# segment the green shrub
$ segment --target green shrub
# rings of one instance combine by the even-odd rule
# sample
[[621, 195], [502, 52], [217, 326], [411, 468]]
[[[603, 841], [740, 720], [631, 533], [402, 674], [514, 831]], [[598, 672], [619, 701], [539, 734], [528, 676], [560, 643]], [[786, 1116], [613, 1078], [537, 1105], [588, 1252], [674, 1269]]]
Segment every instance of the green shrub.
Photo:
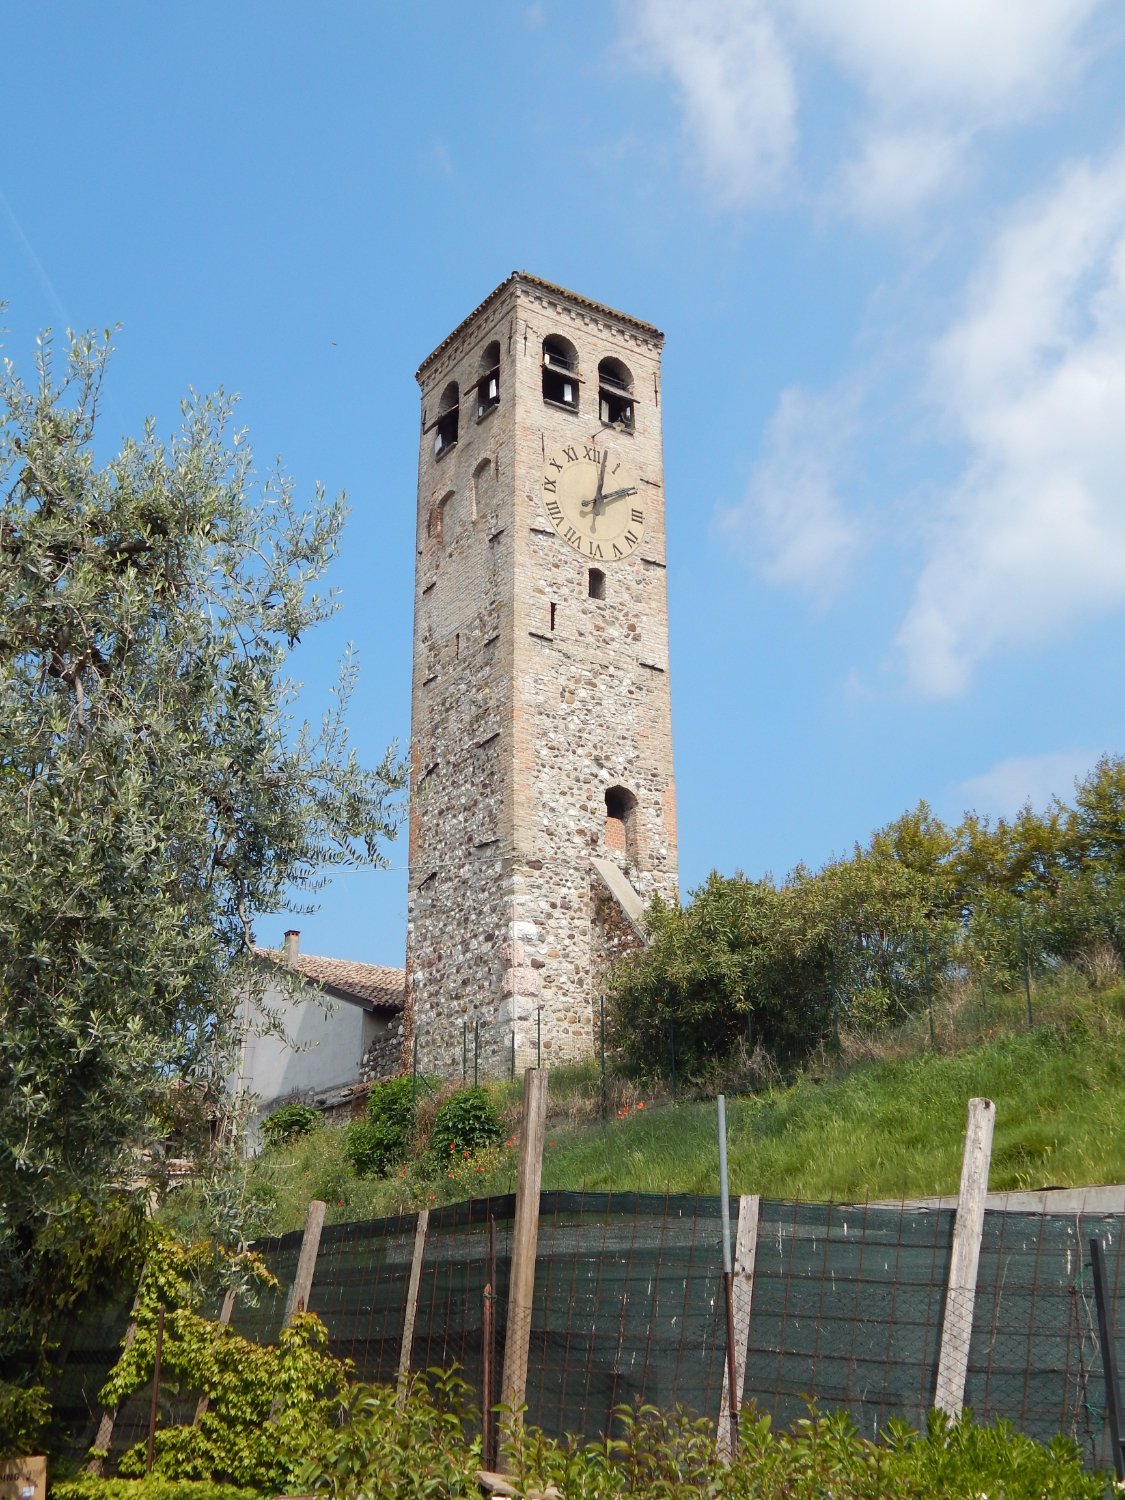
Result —
[[291, 1103], [280, 1108], [265, 1119], [260, 1126], [261, 1135], [269, 1146], [275, 1146], [288, 1143], [320, 1128], [323, 1123], [323, 1118], [319, 1111], [311, 1106], [299, 1103]]
[[[1102, 1500], [1106, 1476], [1084, 1472], [1077, 1445], [1062, 1437], [1045, 1446], [1001, 1423], [981, 1428], [967, 1415], [952, 1423], [936, 1412], [922, 1434], [893, 1421], [879, 1443], [861, 1437], [845, 1412], [811, 1415], [780, 1434], [751, 1405], [744, 1409], [738, 1454], [728, 1466], [719, 1462], [711, 1421], [644, 1406], [615, 1410], [612, 1437], [598, 1441], [557, 1440], [526, 1424], [504, 1445], [503, 1466], [518, 1493], [558, 1493], [570, 1500], [613, 1500], [626, 1495], [649, 1500], [877, 1500], [973, 1500]], [[454, 1372], [430, 1371], [425, 1378], [415, 1376], [401, 1405], [392, 1387], [355, 1387], [344, 1424], [329, 1435], [295, 1476], [302, 1488], [328, 1500], [391, 1496], [398, 1500], [444, 1500], [476, 1494], [476, 1472], [482, 1461], [476, 1415], [468, 1405], [469, 1389]]]
[[351, 1500], [355, 1497], [392, 1497], [396, 1500], [444, 1500], [448, 1497], [480, 1497], [476, 1474], [481, 1464], [481, 1441], [472, 1431], [479, 1423], [478, 1415], [469, 1403], [472, 1391], [456, 1373], [437, 1370], [413, 1378], [402, 1400], [392, 1386], [362, 1386], [353, 1388], [344, 1424], [325, 1441], [297, 1473], [296, 1480], [302, 1491], [334, 1500]]
[[406, 1143], [400, 1131], [386, 1122], [359, 1121], [345, 1127], [345, 1149], [348, 1160], [355, 1173], [360, 1176], [384, 1176], [389, 1167], [402, 1158]]
[[394, 1164], [404, 1157], [408, 1149], [414, 1124], [416, 1083], [410, 1074], [373, 1085], [368, 1102], [367, 1119], [348, 1126], [346, 1132], [346, 1154], [355, 1172], [362, 1176], [382, 1176]]
[[132, 1479], [83, 1477], [75, 1480], [51, 1483], [51, 1500], [261, 1500], [257, 1490], [206, 1480], [171, 1479], [155, 1473], [140, 1479]]
[[437, 1164], [442, 1164], [450, 1154], [474, 1153], [500, 1141], [504, 1133], [503, 1124], [487, 1091], [479, 1086], [458, 1091], [438, 1107], [433, 1123], [430, 1146], [431, 1154]]
[[13, 1384], [0, 1379], [0, 1458], [40, 1453], [50, 1414], [50, 1408], [47, 1390], [42, 1386]]
[[[282, 1330], [277, 1345], [259, 1345], [199, 1315], [206, 1283], [213, 1274], [211, 1246], [197, 1245], [187, 1248], [166, 1240], [153, 1239], [135, 1313], [135, 1335], [113, 1367], [99, 1395], [104, 1406], [115, 1407], [151, 1383], [160, 1310], [165, 1309], [161, 1368], [170, 1388], [207, 1394], [210, 1406], [198, 1422], [156, 1428], [153, 1472], [166, 1480], [202, 1480], [255, 1488], [273, 1494], [290, 1492], [296, 1467], [330, 1434], [349, 1387], [351, 1366], [327, 1353], [327, 1330], [313, 1314], [300, 1313]], [[142, 1440], [126, 1450], [117, 1462], [119, 1474], [139, 1479], [146, 1467], [146, 1444]], [[263, 1266], [246, 1255], [239, 1257], [244, 1273], [269, 1280]]]

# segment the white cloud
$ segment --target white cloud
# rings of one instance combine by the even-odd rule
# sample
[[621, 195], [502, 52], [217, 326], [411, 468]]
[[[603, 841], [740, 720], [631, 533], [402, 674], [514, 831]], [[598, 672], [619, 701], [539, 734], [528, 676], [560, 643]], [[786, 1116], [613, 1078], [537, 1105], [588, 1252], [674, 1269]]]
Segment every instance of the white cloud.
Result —
[[1111, 0], [944, 0], [920, 5], [893, 0], [642, 0], [621, 10], [633, 60], [675, 80], [691, 145], [711, 194], [726, 207], [744, 207], [785, 181], [797, 149], [797, 75], [806, 57], [825, 56], [860, 94], [850, 135], [827, 195], [860, 217], [890, 220], [948, 192], [963, 176], [972, 143], [981, 131], [1023, 122], [1050, 108], [1075, 86], [1092, 48], [1084, 38], [1096, 13], [1111, 11]]
[[692, 149], [712, 196], [726, 206], [742, 206], [776, 187], [789, 168], [796, 135], [796, 92], [791, 63], [766, 0], [646, 0], [625, 11], [634, 61], [653, 71], [670, 75], [676, 84]]
[[772, 583], [796, 587], [824, 602], [837, 594], [849, 578], [863, 539], [859, 522], [847, 513], [835, 486], [854, 424], [854, 401], [848, 396], [812, 398], [795, 389], [783, 392], [768, 432], [765, 453], [754, 469], [744, 500], [720, 516], [720, 526], [748, 553], [762, 576]]
[[900, 0], [787, 0], [786, 8], [796, 18], [810, 42], [831, 52], [844, 71], [863, 85], [877, 107], [894, 115], [918, 111], [970, 113], [981, 118], [1026, 117], [1048, 104], [1079, 62], [1079, 32], [1106, 0], [941, 0], [937, 3], [905, 4]]
[[970, 455], [962, 479], [931, 519], [929, 554], [898, 637], [912, 684], [927, 696], [951, 695], [964, 690], [978, 661], [997, 650], [1059, 639], [1079, 623], [1125, 606], [1125, 149], [1098, 165], [1071, 166], [1040, 198], [1019, 210], [999, 235], [969, 292], [964, 314], [937, 347], [932, 361], [933, 396], [945, 420], [968, 442]]
[[859, 152], [842, 170], [837, 201], [857, 218], [877, 222], [893, 222], [905, 215], [913, 215], [953, 185], [961, 169], [961, 159], [968, 139], [964, 133], [905, 128], [897, 129], [875, 129], [868, 135]]
[[1086, 775], [1096, 764], [1098, 757], [1094, 752], [1076, 749], [1030, 756], [1008, 758], [986, 771], [963, 782], [953, 791], [964, 807], [986, 815], [1013, 818], [1027, 802], [1042, 812], [1055, 796], [1065, 803], [1072, 802], [1077, 779]]

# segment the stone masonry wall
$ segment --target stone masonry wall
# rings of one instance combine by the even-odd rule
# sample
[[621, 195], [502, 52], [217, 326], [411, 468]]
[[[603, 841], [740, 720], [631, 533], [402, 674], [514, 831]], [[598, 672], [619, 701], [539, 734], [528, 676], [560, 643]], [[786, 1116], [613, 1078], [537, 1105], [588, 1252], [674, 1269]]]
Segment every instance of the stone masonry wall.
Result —
[[[593, 947], [590, 854], [615, 858], [643, 898], [677, 892], [677, 866], [671, 738], [658, 340], [611, 317], [535, 288], [521, 289], [520, 310], [537, 335], [517, 364], [517, 404], [527, 419], [517, 423], [516, 471], [517, 537], [514, 638], [516, 695], [522, 709], [516, 743], [516, 841], [526, 878], [516, 919], [524, 925], [526, 952], [548, 961], [537, 977], [516, 976], [511, 1009], [522, 1053], [532, 1056], [533, 1032], [527, 1023], [531, 1009], [543, 1009], [544, 1056], [555, 1062], [588, 1055], [594, 1044], [595, 1002], [600, 985]], [[589, 596], [589, 562], [559, 538], [543, 514], [542, 479], [546, 455], [573, 442], [598, 444], [625, 458], [643, 492], [646, 522], [641, 548], [632, 557], [605, 565], [605, 599]], [[575, 346], [583, 380], [577, 412], [545, 404], [541, 384], [541, 338], [557, 330]], [[603, 428], [597, 408], [597, 364], [608, 355], [620, 360], [632, 373], [635, 402], [632, 433]], [[635, 859], [607, 836], [605, 791], [619, 785], [636, 796]]]
[[[465, 1029], [480, 1021], [482, 1070], [508, 1071], [514, 1032], [517, 1068], [534, 1061], [537, 1014], [541, 1012], [545, 1061], [563, 1061], [592, 1052], [602, 928], [591, 893], [590, 855], [615, 858], [643, 897], [676, 894], [677, 878], [669, 689], [658, 334], [598, 308], [517, 277], [423, 367], [412, 745], [414, 774], [408, 938], [407, 1037], [417, 1028], [421, 1065], [448, 1076], [460, 1070]], [[605, 599], [590, 597], [588, 564], [552, 530], [541, 506], [545, 455], [575, 440], [605, 442], [624, 453], [643, 490], [647, 524], [639, 552], [606, 568]], [[560, 332], [577, 347], [583, 384], [577, 413], [544, 402], [541, 383], [543, 337]], [[625, 362], [633, 376], [636, 418], [632, 434], [602, 427], [597, 407], [597, 366], [607, 354]], [[481, 353], [492, 338], [501, 343], [500, 405], [477, 421], [475, 384]], [[451, 379], [461, 388], [460, 429], [456, 447], [435, 458], [430, 424]], [[620, 824], [607, 824], [605, 791], [618, 785], [637, 798], [627, 844]]]

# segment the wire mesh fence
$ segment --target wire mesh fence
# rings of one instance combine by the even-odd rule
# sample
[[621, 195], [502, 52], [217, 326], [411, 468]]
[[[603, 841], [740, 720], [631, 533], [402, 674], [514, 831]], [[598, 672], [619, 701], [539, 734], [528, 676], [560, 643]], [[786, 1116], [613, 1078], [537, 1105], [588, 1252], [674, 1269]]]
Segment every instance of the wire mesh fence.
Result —
[[[615, 1406], [641, 1401], [719, 1418], [726, 1351], [719, 1197], [550, 1192], [541, 1197], [526, 1398], [528, 1420], [550, 1432], [598, 1436], [611, 1428]], [[943, 1207], [760, 1202], [757, 1208], [752, 1280], [748, 1285], [748, 1319], [738, 1336], [744, 1400], [786, 1427], [815, 1400], [822, 1409], [846, 1408], [865, 1436], [876, 1437], [893, 1416], [921, 1425], [934, 1402], [954, 1232], [954, 1211]], [[986, 1211], [972, 1316], [964, 1403], [983, 1421], [1003, 1417], [1041, 1440], [1063, 1431], [1078, 1439], [1089, 1464], [1108, 1465], [1104, 1388], [1089, 1263], [1091, 1235], [1104, 1246], [1114, 1307], [1121, 1305], [1121, 1216], [1110, 1214], [1052, 1214]], [[332, 1353], [352, 1359], [359, 1379], [393, 1383], [401, 1369], [459, 1366], [483, 1404], [485, 1286], [493, 1282], [496, 1356], [503, 1360], [515, 1200], [508, 1196], [462, 1203], [413, 1215], [332, 1226], [322, 1236], [309, 1305], [327, 1326]], [[76, 1456], [96, 1426], [98, 1392], [129, 1314], [123, 1306], [76, 1329], [59, 1381], [60, 1407], [73, 1432]], [[302, 1237], [295, 1232], [258, 1247], [282, 1288], [234, 1311], [233, 1329], [260, 1342], [277, 1339]], [[115, 1454], [142, 1436], [148, 1396], [141, 1392], [119, 1415], [111, 1445]], [[416, 1261], [417, 1294], [412, 1310], [407, 1299]]]

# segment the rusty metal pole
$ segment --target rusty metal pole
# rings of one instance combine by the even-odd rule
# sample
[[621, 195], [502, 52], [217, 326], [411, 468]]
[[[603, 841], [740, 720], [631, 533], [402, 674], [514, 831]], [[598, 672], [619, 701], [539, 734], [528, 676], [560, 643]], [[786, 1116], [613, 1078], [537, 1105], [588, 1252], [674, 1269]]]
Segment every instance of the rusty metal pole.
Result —
[[159, 1307], [154, 1359], [153, 1387], [150, 1411], [147, 1445], [146, 1473], [151, 1473], [154, 1459], [154, 1440], [158, 1409], [158, 1401], [165, 1316], [165, 1307], [161, 1303]]
[[737, 1453], [739, 1429], [739, 1406], [737, 1381], [734, 1313], [733, 1269], [731, 1252], [725, 1096], [720, 1094], [717, 1099], [722, 1236], [723, 1280], [725, 1306], [727, 1343], [726, 1354], [730, 1423], [730, 1450], [732, 1458]]
[[495, 1220], [490, 1214], [489, 1222], [488, 1280], [484, 1288], [482, 1333], [483, 1339], [483, 1379], [482, 1402], [483, 1412], [482, 1453], [483, 1465], [486, 1470], [494, 1470], [496, 1462], [494, 1380], [495, 1358], [495, 1314], [496, 1268]]

